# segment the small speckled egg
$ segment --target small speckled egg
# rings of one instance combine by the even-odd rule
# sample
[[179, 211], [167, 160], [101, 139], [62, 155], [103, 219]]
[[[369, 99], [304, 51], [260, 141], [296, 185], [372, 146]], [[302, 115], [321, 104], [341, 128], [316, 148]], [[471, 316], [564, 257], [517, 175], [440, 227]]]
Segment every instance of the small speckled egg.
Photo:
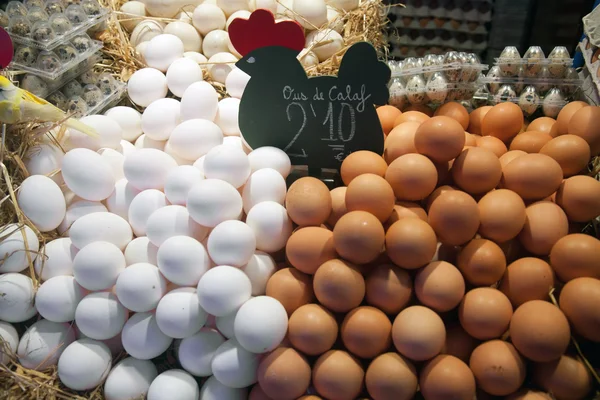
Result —
[[447, 84], [448, 83], [442, 72], [436, 72], [431, 76], [426, 85], [427, 97], [430, 101], [436, 102], [443, 103], [446, 98], [448, 94]]
[[36, 65], [38, 69], [45, 72], [52, 73], [57, 72], [61, 68], [62, 64], [60, 60], [57, 55], [52, 52], [48, 51], [42, 51], [39, 55], [37, 59]]
[[527, 86], [522, 92], [519, 98], [519, 105], [527, 117], [532, 114], [537, 110], [540, 99], [535, 89], [535, 87], [531, 86]]
[[92, 42], [90, 38], [86, 35], [82, 35], [75, 37], [71, 42], [76, 49], [80, 54], [85, 52], [88, 51], [92, 44]]
[[87, 16], [85, 12], [81, 6], [77, 4], [70, 4], [64, 12], [66, 16], [73, 26], [77, 26], [82, 24], [87, 21]]
[[538, 46], [530, 46], [522, 58], [526, 61], [524, 68], [524, 76], [529, 77], [535, 77], [541, 72], [542, 66], [542, 62], [545, 58], [543, 50]]
[[77, 118], [79, 118], [83, 116], [87, 113], [88, 109], [87, 103], [79, 96], [74, 96], [69, 99], [67, 106], [67, 112]]
[[494, 100], [497, 104], [500, 103], [508, 101], [517, 97], [517, 93], [512, 85], [505, 84], [500, 87], [494, 96]]
[[548, 68], [550, 75], [554, 78], [562, 78], [564, 75], [568, 65], [571, 64], [570, 60], [570, 56], [568, 50], [563, 46], [556, 46], [550, 53], [548, 57], [550, 61]]
[[552, 118], [556, 118], [563, 107], [566, 103], [564, 96], [559, 88], [551, 88], [544, 98], [543, 103], [543, 109], [544, 115]]
[[51, 16], [49, 21], [50, 25], [57, 35], [62, 35], [71, 30], [72, 29], [72, 25], [70, 21], [65, 14], [59, 13]]
[[501, 53], [498, 61], [500, 65], [500, 69], [503, 76], [513, 76], [517, 75], [520, 58], [520, 54], [516, 47], [512, 46], [507, 46]]
[[59, 46], [54, 50], [55, 52], [63, 63], [67, 63], [77, 58], [78, 54], [77, 51], [74, 46], [68, 43]]
[[98, 105], [102, 100], [104, 96], [101, 90], [95, 85], [89, 84], [84, 87], [81, 96], [86, 103], [90, 107], [94, 107]]
[[425, 102], [426, 98], [426, 84], [423, 78], [419, 75], [415, 75], [408, 79], [406, 86], [406, 92], [408, 100], [411, 104], [421, 104]]
[[76, 80], [72, 80], [63, 86], [62, 90], [61, 91], [68, 97], [79, 96], [83, 93], [83, 88], [81, 84]]
[[32, 47], [24, 45], [26, 46], [21, 46], [15, 51], [14, 56], [14, 61], [23, 65], [30, 67], [34, 65], [37, 59], [38, 54], [38, 50]]

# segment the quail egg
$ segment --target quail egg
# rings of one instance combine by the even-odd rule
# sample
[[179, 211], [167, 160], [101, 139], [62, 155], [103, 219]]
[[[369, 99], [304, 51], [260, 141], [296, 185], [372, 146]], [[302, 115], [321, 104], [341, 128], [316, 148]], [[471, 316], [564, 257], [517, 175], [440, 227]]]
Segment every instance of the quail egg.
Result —
[[47, 97], [46, 100], [49, 102], [64, 111], [67, 107], [68, 100], [66, 96], [61, 92], [60, 91], [56, 91]]
[[543, 111], [545, 116], [553, 118], [557, 117], [560, 111], [566, 103], [564, 96], [559, 88], [551, 88], [545, 96], [543, 102]]
[[[462, 64], [461, 59], [459, 53], [454, 51], [450, 51], [445, 54], [444, 59], [444, 64], [448, 65], [449, 64]], [[461, 76], [462, 70], [460, 66], [455, 67], [457, 68], [446, 70], [446, 76], [449, 82], [457, 82]]]
[[503, 76], [513, 76], [517, 75], [518, 71], [518, 67], [521, 59], [520, 55], [516, 47], [512, 46], [507, 46], [502, 52], [498, 60], [499, 65]]
[[54, 39], [56, 35], [54, 31], [51, 27], [49, 23], [45, 21], [41, 21], [36, 23], [33, 27], [32, 32], [32, 38], [37, 41], [44, 42], [48, 42]]
[[86, 35], [81, 35], [76, 37], [71, 41], [71, 42], [76, 49], [80, 54], [84, 53], [90, 49], [92, 45], [92, 42], [90, 38]]
[[95, 71], [92, 69], [87, 71], [80, 75], [80, 77], [78, 78], [81, 83], [85, 85], [90, 84], [96, 84], [97, 80], [98, 80], [99, 74]]
[[45, 4], [45, 8], [46, 12], [50, 15], [57, 13], [60, 13], [64, 12], [64, 8], [63, 4], [61, 0], [47, 0]]
[[516, 98], [517, 96], [516, 92], [512, 85], [507, 84], [503, 84], [498, 90], [494, 96], [494, 101], [497, 103], [506, 102]]
[[526, 52], [523, 57], [525, 63], [523, 72], [523, 76], [528, 77], [534, 77], [538, 76], [541, 71], [545, 57], [544, 53], [540, 46], [530, 46]]
[[116, 82], [113, 76], [108, 73], [104, 73], [99, 76], [99, 77], [97, 81], [97, 85], [103, 94], [103, 95], [107, 96], [111, 94], [115, 91], [116, 86]]
[[531, 85], [524, 88], [519, 98], [519, 103], [518, 103], [520, 107], [523, 111], [526, 116], [532, 115], [537, 109], [540, 101], [540, 97], [539, 97], [535, 88]]
[[437, 103], [443, 103], [446, 98], [448, 94], [448, 83], [446, 78], [443, 73], [439, 72], [435, 72], [430, 78], [426, 84], [426, 88], [427, 98], [431, 101]]
[[27, 17], [29, 21], [33, 24], [40, 21], [46, 21], [50, 18], [46, 12], [43, 8], [36, 6], [33, 7], [31, 7], [28, 11]]
[[502, 76], [500, 68], [500, 66], [494, 66], [489, 69], [489, 70], [487, 74], [487, 78], [490, 82], [488, 84], [490, 93], [496, 93], [500, 87], [500, 83], [499, 83]]
[[57, 55], [52, 52], [48, 51], [41, 51], [37, 59], [37, 68], [42, 71], [52, 73], [56, 72], [60, 69], [62, 65], [60, 60]]
[[55, 49], [55, 52], [64, 64], [72, 61], [76, 59], [78, 55], [78, 53], [73, 45], [69, 43], [66, 43], [59, 46]]
[[406, 92], [408, 101], [412, 104], [423, 104], [426, 99], [426, 84], [423, 78], [419, 75], [414, 75], [408, 79], [406, 86]]
[[52, 28], [56, 33], [58, 35], [62, 35], [71, 30], [72, 29], [72, 25], [70, 21], [65, 14], [61, 13], [51, 15], [50, 20], [50, 24]]
[[88, 110], [87, 103], [79, 96], [74, 96], [69, 99], [67, 105], [67, 113], [68, 113], [76, 118], [80, 118], [86, 114]]
[[14, 60], [15, 62], [28, 67], [31, 67], [35, 65], [39, 52], [38, 50], [30, 46], [25, 45], [17, 48], [14, 54]]
[[389, 88], [390, 98], [389, 103], [399, 109], [403, 109], [407, 101], [406, 94], [404, 86], [399, 78], [395, 78], [392, 82]]
[[65, 14], [73, 26], [77, 26], [82, 24], [87, 21], [88, 18], [86, 14], [81, 5], [75, 4], [71, 4], [66, 8]]
[[62, 89], [62, 91], [66, 97], [71, 98], [75, 96], [81, 96], [83, 89], [82, 85], [76, 80], [71, 80], [71, 81], [64, 85]]
[[85, 100], [87, 105], [91, 108], [97, 106], [101, 102], [104, 96], [99, 87], [93, 84], [89, 84], [84, 87], [81, 97]]
[[23, 16], [18, 15], [18, 16], [11, 17], [8, 29], [9, 32], [15, 35], [23, 37], [27, 37], [31, 32], [31, 24], [27, 18]]
[[548, 69], [551, 77], [556, 78], [561, 78], [565, 76], [566, 70], [571, 63], [570, 55], [566, 47], [562, 46], [556, 46], [550, 53], [548, 57], [549, 62]]
[[88, 16], [96, 16], [101, 14], [102, 10], [101, 6], [99, 4], [96, 0], [85, 0], [81, 1], [81, 6]]
[[21, 84], [21, 88], [30, 92], [37, 96], [43, 97], [48, 89], [48, 84], [41, 78], [37, 76], [30, 74], [26, 74], [24, 78], [22, 79]]

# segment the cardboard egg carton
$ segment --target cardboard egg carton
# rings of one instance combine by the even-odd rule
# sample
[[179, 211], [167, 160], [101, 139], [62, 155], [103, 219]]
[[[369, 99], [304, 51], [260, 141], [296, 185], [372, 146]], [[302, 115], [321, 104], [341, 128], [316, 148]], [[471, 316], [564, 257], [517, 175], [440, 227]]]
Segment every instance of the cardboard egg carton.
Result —
[[461, 21], [457, 20], [443, 19], [423, 18], [403, 17], [398, 19], [392, 24], [397, 28], [404, 28], [420, 30], [444, 30], [454, 32], [463, 32], [469, 34], [488, 34], [488, 30], [486, 24], [477, 22]]
[[405, 2], [406, 8], [397, 8], [394, 12], [402, 16], [417, 17], [429, 17], [449, 19], [463, 21], [488, 22], [492, 20], [492, 0], [463, 1], [456, 4], [446, 3], [442, 1], [434, 2], [429, 2], [421, 0], [407, 0]]

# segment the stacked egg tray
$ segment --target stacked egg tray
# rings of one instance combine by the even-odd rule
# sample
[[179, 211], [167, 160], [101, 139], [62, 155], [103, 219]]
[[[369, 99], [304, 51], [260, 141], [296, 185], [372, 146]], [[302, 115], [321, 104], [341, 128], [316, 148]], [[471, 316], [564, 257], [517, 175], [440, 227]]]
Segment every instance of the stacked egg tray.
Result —
[[421, 59], [415, 58], [409, 58], [403, 61], [392, 61], [388, 63], [392, 72], [392, 78], [389, 86], [390, 94], [390, 103], [400, 109], [408, 105], [440, 105], [450, 101], [458, 101], [471, 99], [478, 87], [477, 80], [482, 71], [486, 70], [488, 66], [481, 63], [476, 55], [451, 51], [443, 55], [436, 55], [430, 54]]
[[492, 0], [440, 0], [436, 1], [414, 0], [407, 0], [403, 1], [406, 7], [398, 10], [403, 16], [418, 17], [430, 17], [442, 19], [479, 22], [488, 22], [492, 20]]

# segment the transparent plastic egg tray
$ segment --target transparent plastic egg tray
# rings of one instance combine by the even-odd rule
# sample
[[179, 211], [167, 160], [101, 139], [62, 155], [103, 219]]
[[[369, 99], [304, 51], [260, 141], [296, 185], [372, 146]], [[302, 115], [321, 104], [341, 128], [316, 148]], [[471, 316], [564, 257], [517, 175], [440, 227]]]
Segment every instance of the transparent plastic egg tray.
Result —
[[473, 97], [472, 104], [476, 107], [484, 105], [495, 105], [504, 102], [511, 102], [517, 104], [521, 109], [526, 117], [539, 116], [545, 116], [553, 118], [557, 117], [560, 111], [569, 101], [562, 91], [558, 88], [553, 88], [544, 96], [538, 96], [535, 92], [533, 86], [529, 86], [524, 89], [520, 96], [492, 95], [479, 90]]
[[103, 47], [103, 43], [92, 39], [86, 34], [81, 34], [62, 44], [51, 50], [41, 50], [26, 44], [16, 45], [14, 53], [13, 61], [10, 66], [12, 69], [21, 70], [35, 74], [41, 77], [53, 80], [59, 79], [61, 76], [87, 59]]
[[509, 46], [504, 48], [499, 57], [495, 59], [495, 65], [499, 68], [495, 70], [490, 69], [490, 73], [504, 77], [520, 77], [533, 78], [556, 79], [568, 78], [569, 72], [569, 68], [573, 65], [573, 60], [565, 47], [561, 46], [557, 46], [551, 51], [547, 58], [539, 46], [531, 46], [522, 57], [516, 47]]
[[52, 50], [61, 45], [82, 34], [91, 28], [107, 20], [109, 15], [110, 11], [100, 6], [97, 0], [26, 0], [22, 2], [13, 0], [7, 3], [6, 11], [0, 10], [0, 25], [8, 31], [14, 43], [43, 50]]

